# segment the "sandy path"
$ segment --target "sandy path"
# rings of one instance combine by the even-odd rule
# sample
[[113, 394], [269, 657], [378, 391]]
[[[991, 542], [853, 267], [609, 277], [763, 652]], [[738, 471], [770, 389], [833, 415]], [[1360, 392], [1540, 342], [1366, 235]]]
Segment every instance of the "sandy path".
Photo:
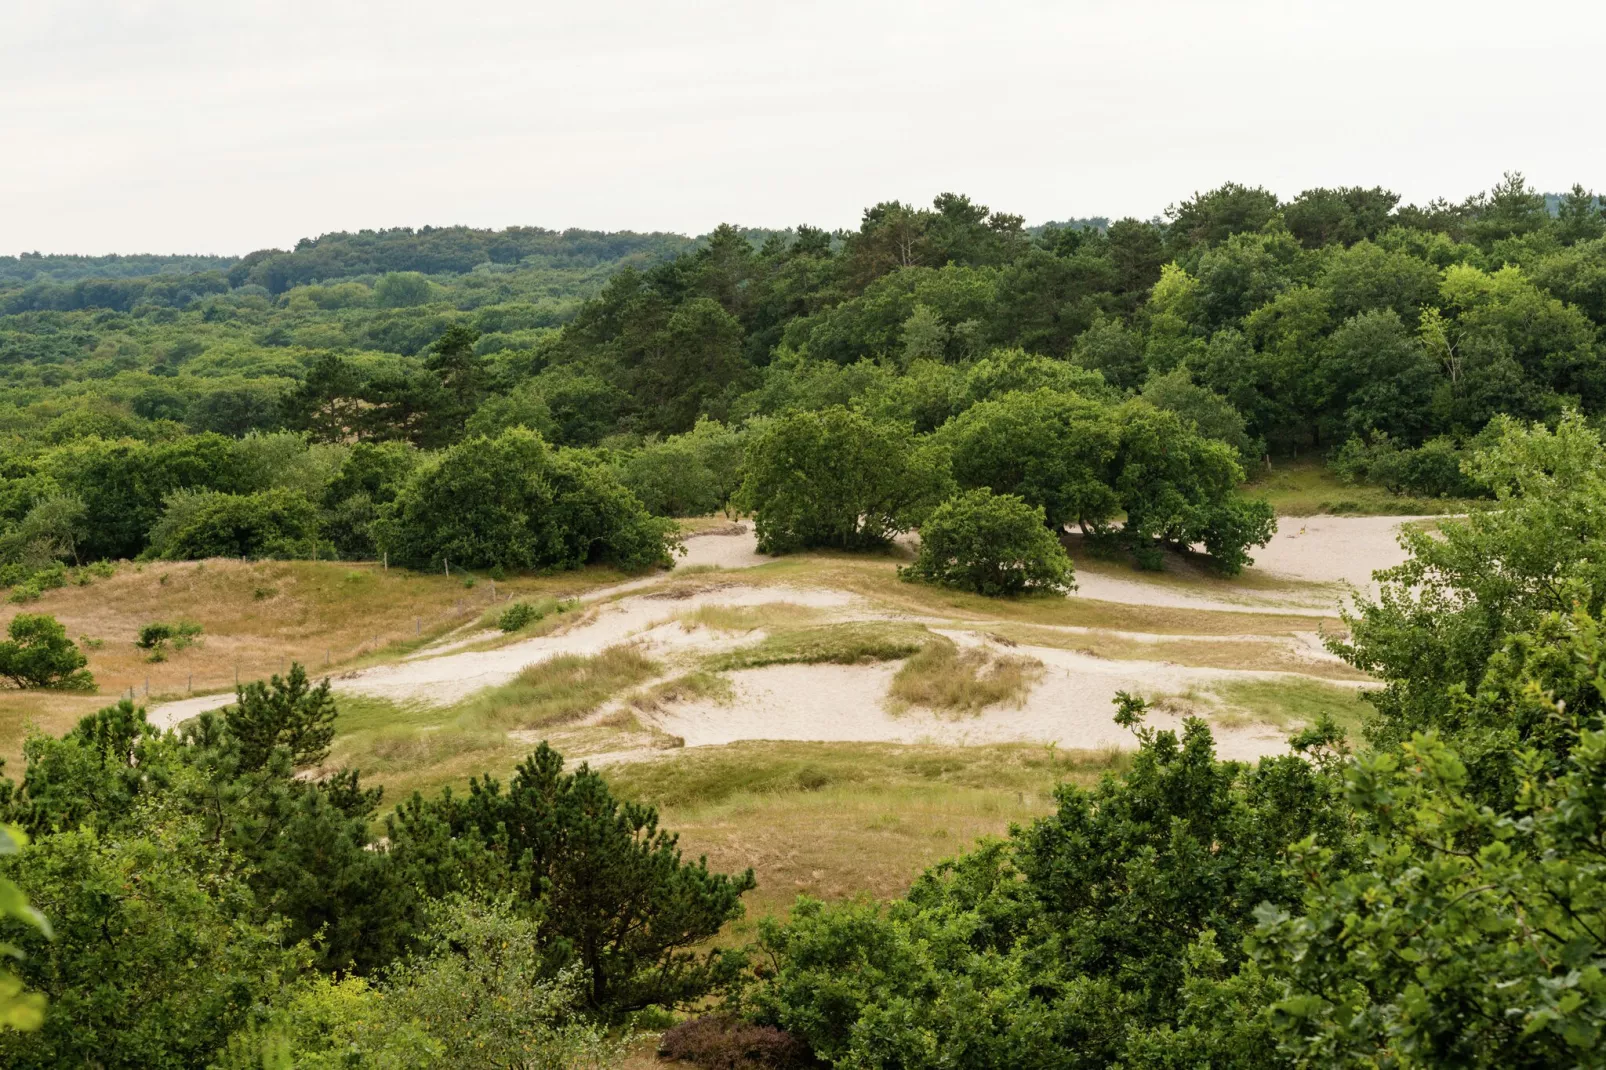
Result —
[[[695, 646], [704, 653], [755, 641], [755, 635], [713, 638], [705, 629], [689, 630], [665, 620], [705, 605], [750, 606], [783, 602], [818, 608], [846, 608], [859, 600], [843, 592], [774, 587], [717, 587], [675, 598], [628, 597], [598, 607], [593, 618], [560, 634], [538, 637], [490, 650], [459, 650], [377, 666], [333, 678], [333, 690], [405, 701], [420, 701], [446, 705], [481, 689], [509, 682], [525, 667], [563, 654], [592, 655], [626, 640], [640, 641], [650, 652], [666, 652]], [[235, 699], [232, 692], [161, 704], [148, 713], [152, 724], [167, 728], [205, 711], [228, 705]]]
[[1406, 556], [1397, 539], [1401, 525], [1425, 518], [1406, 516], [1374, 517], [1313, 516], [1306, 518], [1279, 518], [1279, 530], [1267, 545], [1253, 552], [1256, 571], [1314, 582], [1343, 582], [1365, 591], [1375, 590], [1371, 573], [1403, 563]]
[[[1348, 583], [1363, 591], [1373, 591], [1372, 572], [1401, 563], [1405, 556], [1397, 541], [1398, 527], [1416, 517], [1321, 517], [1281, 519], [1279, 531], [1266, 546], [1253, 551], [1254, 571], [1278, 578], [1322, 584]], [[1228, 596], [1193, 590], [1131, 570], [1130, 576], [1078, 571], [1076, 597], [1099, 601], [1170, 608], [1261, 613], [1269, 611], [1314, 617], [1331, 616], [1345, 596], [1338, 591], [1284, 591], [1239, 587]], [[679, 565], [710, 564], [737, 570], [777, 559], [756, 552], [756, 538], [750, 529], [740, 534], [705, 534], [687, 540], [689, 554]], [[914, 548], [919, 543], [906, 537], [902, 541]], [[610, 588], [610, 593], [628, 588]]]
[[[716, 746], [746, 740], [841, 741], [971, 745], [1013, 742], [1050, 743], [1073, 749], [1134, 748], [1134, 737], [1112, 721], [1114, 693], [1121, 690], [1153, 696], [1184, 691], [1224, 680], [1279, 677], [1283, 674], [1182, 667], [1161, 662], [1111, 661], [1051, 648], [1021, 647], [1010, 651], [1034, 656], [1044, 663], [1045, 673], [1022, 707], [996, 706], [973, 716], [953, 717], [916, 709], [893, 715], [883, 703], [897, 664], [777, 666], [730, 673], [734, 694], [730, 702], [700, 701], [669, 709], [651, 718], [655, 729], [683, 738], [687, 747]], [[1285, 731], [1267, 725], [1216, 730], [1218, 751], [1223, 757], [1252, 758], [1286, 750]], [[1155, 711], [1148, 722], [1158, 728], [1179, 728], [1183, 718]]]

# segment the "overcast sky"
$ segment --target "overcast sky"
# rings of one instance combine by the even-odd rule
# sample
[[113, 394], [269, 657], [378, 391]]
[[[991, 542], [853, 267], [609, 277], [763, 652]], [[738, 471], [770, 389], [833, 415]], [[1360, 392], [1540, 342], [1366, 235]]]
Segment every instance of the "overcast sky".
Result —
[[1606, 4], [1449, 3], [1009, 0], [978, 2], [605, 0], [351, 3], [344, 0], [52, 0], [11, 3], [0, 21], [0, 252], [243, 252], [333, 230], [448, 223], [704, 232], [716, 224], [855, 226], [863, 206], [885, 198], [922, 202], [948, 189], [1037, 221], [1087, 215], [1158, 215], [1171, 202], [1227, 180], [1266, 185], [1285, 197], [1314, 185], [1383, 184], [1414, 200], [1467, 196], [1517, 168], [1543, 190], [1606, 182], [1599, 93]]

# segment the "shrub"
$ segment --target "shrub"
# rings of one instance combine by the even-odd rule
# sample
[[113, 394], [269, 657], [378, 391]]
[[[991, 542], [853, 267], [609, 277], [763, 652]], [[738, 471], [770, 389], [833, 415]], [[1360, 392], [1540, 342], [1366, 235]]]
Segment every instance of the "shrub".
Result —
[[498, 617], [497, 626], [501, 631], [511, 633], [543, 619], [547, 612], [546, 607], [521, 601], [510, 604]]
[[917, 525], [951, 486], [946, 455], [928, 443], [918, 442], [904, 425], [881, 421], [838, 407], [777, 418], [752, 435], [746, 454], [746, 476], [736, 500], [738, 507], [754, 512], [758, 548], [765, 553], [784, 553], [807, 548], [866, 549], [884, 545], [899, 533]]
[[1043, 507], [1030, 505], [1015, 495], [996, 495], [984, 488], [966, 492], [941, 504], [921, 528], [921, 548], [915, 563], [899, 571], [902, 578], [991, 595], [1012, 595], [1035, 591], [1063, 593], [1075, 588], [1072, 564], [1058, 540], [1045, 525]]
[[64, 627], [52, 616], [41, 614], [18, 614], [8, 625], [8, 641], [0, 644], [0, 675], [20, 688], [44, 688], [70, 690], [91, 690], [94, 686], [93, 676], [84, 668], [88, 659], [67, 637]]
[[1332, 468], [1348, 483], [1364, 482], [1381, 486], [1392, 493], [1425, 497], [1449, 497], [1468, 498], [1488, 495], [1489, 489], [1462, 471], [1462, 463], [1469, 455], [1451, 439], [1443, 436], [1432, 439], [1415, 449], [1403, 449], [1388, 435], [1379, 432], [1370, 442], [1352, 436], [1333, 457]]
[[443, 558], [468, 569], [500, 566], [505, 570], [570, 569], [601, 561], [632, 571], [670, 564], [674, 537], [674, 523], [650, 516], [639, 501], [607, 472], [574, 453], [550, 450], [537, 434], [515, 428], [495, 438], [472, 438], [446, 451], [437, 462], [417, 472], [374, 528], [378, 542], [395, 562], [437, 569]]
[[192, 622], [181, 621], [176, 624], [154, 622], [142, 625], [135, 646], [150, 652], [149, 660], [153, 662], [164, 662], [169, 644], [173, 650], [182, 650], [196, 642], [203, 629], [200, 625]]
[[152, 555], [170, 559], [196, 559], [210, 557], [303, 557], [313, 552], [319, 532], [317, 507], [302, 494], [279, 488], [246, 495], [215, 493], [175, 496], [169, 500], [168, 513], [152, 532]]
[[708, 1015], [674, 1026], [663, 1034], [658, 1049], [659, 1058], [688, 1062], [707, 1070], [788, 1070], [819, 1066], [806, 1044], [794, 1035], [772, 1026], [755, 1025], [724, 1016]]
[[600, 775], [582, 763], [575, 772], [565, 774], [563, 757], [542, 742], [504, 786], [493, 778], [475, 779], [466, 794], [445, 793], [428, 801], [417, 794], [386, 819], [391, 861], [414, 882], [439, 894], [477, 887], [495, 867], [506, 866], [501, 879], [542, 909], [539, 948], [553, 965], [578, 967], [588, 1007], [606, 1016], [700, 998], [728, 975], [726, 962], [692, 950], [742, 914], [741, 895], [755, 886], [751, 870], [734, 877], [711, 872], [704, 859], [692, 862], [682, 859], [676, 837], [659, 829], [656, 809], [615, 799]]

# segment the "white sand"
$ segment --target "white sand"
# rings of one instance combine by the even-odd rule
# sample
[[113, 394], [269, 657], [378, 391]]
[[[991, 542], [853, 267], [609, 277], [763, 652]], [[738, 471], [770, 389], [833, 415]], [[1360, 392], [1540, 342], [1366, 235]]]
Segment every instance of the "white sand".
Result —
[[[378, 666], [334, 677], [332, 685], [336, 692], [352, 692], [397, 700], [449, 704], [483, 688], [507, 683], [526, 667], [563, 654], [592, 655], [626, 640], [639, 641], [649, 653], [692, 647], [708, 652], [755, 641], [755, 637], [716, 637], [703, 630], [690, 631], [667, 621], [679, 614], [705, 605], [746, 606], [783, 602], [818, 608], [843, 608], [856, 604], [855, 596], [835, 591], [711, 585], [708, 589], [673, 598], [642, 596], [625, 598], [598, 607], [590, 620], [559, 634], [532, 638], [490, 650], [457, 650]], [[199, 713], [231, 704], [233, 693], [186, 699], [154, 707], [149, 714], [152, 723], [167, 728]]]
[[1353, 517], [1317, 516], [1305, 518], [1291, 517], [1279, 518], [1279, 530], [1265, 547], [1252, 551], [1256, 571], [1314, 582], [1342, 582], [1363, 590], [1373, 589], [1372, 573], [1403, 563], [1406, 556], [1398, 541], [1400, 526], [1422, 517]]
[[[655, 716], [653, 727], [697, 747], [754, 739], [968, 743], [1031, 742], [1074, 748], [1133, 747], [1133, 737], [1111, 721], [1115, 691], [1172, 695], [1233, 678], [1273, 678], [1283, 674], [1183, 667], [1158, 661], [1113, 661], [1055, 648], [1014, 648], [1044, 662], [1046, 672], [1023, 706], [992, 708], [976, 716], [953, 718], [915, 710], [892, 715], [883, 701], [896, 664], [781, 666], [730, 673], [734, 694], [731, 702], [700, 701], [669, 708]], [[587, 617], [559, 634], [531, 638], [486, 651], [460, 648], [486, 634], [463, 636], [409, 658], [335, 678], [336, 691], [447, 705], [484, 688], [506, 683], [528, 666], [562, 654], [592, 655], [621, 642], [636, 642], [654, 656], [700, 655], [756, 642], [762, 633], [734, 636], [680, 626], [675, 616], [702, 606], [748, 606], [784, 601], [834, 611], [843, 619], [889, 619], [845, 592], [785, 587], [760, 588], [711, 577], [708, 586], [660, 595], [617, 595], [655, 583], [654, 576], [589, 595]], [[1256, 553], [1256, 571], [1311, 583], [1369, 585], [1371, 573], [1404, 560], [1395, 533], [1405, 518], [1289, 518], [1269, 545]], [[1132, 572], [1131, 577], [1082, 574], [1077, 597], [1164, 607], [1327, 614], [1333, 607], [1309, 607], [1310, 593], [1236, 587], [1230, 601]], [[678, 564], [740, 569], [773, 560], [757, 551], [749, 529], [739, 534], [704, 534], [687, 539], [688, 553]], [[1222, 755], [1245, 758], [1284, 750], [1284, 732], [1263, 725], [1215, 733]], [[234, 700], [226, 693], [169, 703], [151, 710], [152, 722], [165, 727]], [[1331, 659], [1314, 633], [1299, 633], [1289, 646], [1312, 661]], [[662, 753], [621, 740], [619, 750], [597, 755], [595, 761], [631, 761]], [[943, 633], [966, 645], [982, 641], [970, 631], [943, 628]], [[1155, 712], [1151, 724], [1175, 728], [1180, 718]], [[1231, 642], [1235, 636], [1199, 637]]]
[[[996, 706], [973, 716], [949, 716], [916, 709], [896, 714], [888, 712], [884, 700], [897, 664], [777, 666], [730, 673], [735, 695], [730, 702], [701, 701], [671, 708], [651, 719], [655, 729], [683, 738], [687, 747], [716, 746], [744, 740], [851, 741], [970, 745], [1013, 742], [1052, 744], [1073, 749], [1135, 748], [1134, 736], [1112, 722], [1114, 694], [1122, 690], [1147, 695], [1174, 693], [1225, 679], [1274, 678], [1281, 674], [1186, 668], [1163, 663], [1109, 661], [1058, 649], [1021, 647], [1010, 651], [1036, 657], [1045, 664], [1045, 673], [1022, 707]], [[1286, 750], [1285, 733], [1265, 725], [1241, 730], [1216, 730], [1218, 750], [1223, 757], [1250, 758]], [[1177, 728], [1182, 718], [1155, 711], [1148, 722], [1156, 728]]]

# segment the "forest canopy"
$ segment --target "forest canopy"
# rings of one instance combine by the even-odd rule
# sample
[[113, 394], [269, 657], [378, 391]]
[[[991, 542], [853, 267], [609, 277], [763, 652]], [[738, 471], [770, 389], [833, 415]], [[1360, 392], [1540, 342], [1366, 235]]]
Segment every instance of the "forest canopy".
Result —
[[[561, 482], [587, 488], [590, 532], [501, 556], [468, 550], [465, 559], [514, 567], [559, 567], [609, 557], [623, 564], [663, 560], [666, 547], [641, 549], [636, 507], [658, 515], [753, 508], [770, 548], [871, 544], [915, 524], [949, 492], [983, 488], [1040, 506], [1051, 531], [1072, 524], [1152, 565], [1161, 546], [1202, 548], [1230, 573], [1269, 535], [1269, 515], [1236, 491], [1248, 470], [1281, 456], [1327, 455], [1344, 476], [1427, 497], [1489, 495], [1461, 464], [1497, 415], [1553, 423], [1570, 407], [1593, 419], [1606, 405], [1606, 214], [1591, 190], [1544, 196], [1510, 173], [1485, 194], [1414, 207], [1382, 188], [1314, 189], [1288, 199], [1234, 182], [1181, 199], [1155, 220], [1094, 218], [1028, 228], [1022, 218], [945, 192], [926, 207], [889, 201], [867, 207], [857, 230], [754, 230], [725, 225], [704, 236], [450, 227], [335, 233], [238, 258], [22, 256], [0, 262], [0, 557], [19, 568], [134, 556], [380, 556], [422, 561], [501, 536], [419, 529], [432, 474], [517, 431], [538, 437], [542, 486], [505, 491], [535, 502]], [[907, 501], [872, 502], [877, 472], [837, 470], [829, 478], [860, 496], [851, 531], [822, 513], [819, 487], [783, 492], [764, 470], [807, 413], [842, 432], [874, 426], [875, 451], [918, 460], [920, 490]]]

